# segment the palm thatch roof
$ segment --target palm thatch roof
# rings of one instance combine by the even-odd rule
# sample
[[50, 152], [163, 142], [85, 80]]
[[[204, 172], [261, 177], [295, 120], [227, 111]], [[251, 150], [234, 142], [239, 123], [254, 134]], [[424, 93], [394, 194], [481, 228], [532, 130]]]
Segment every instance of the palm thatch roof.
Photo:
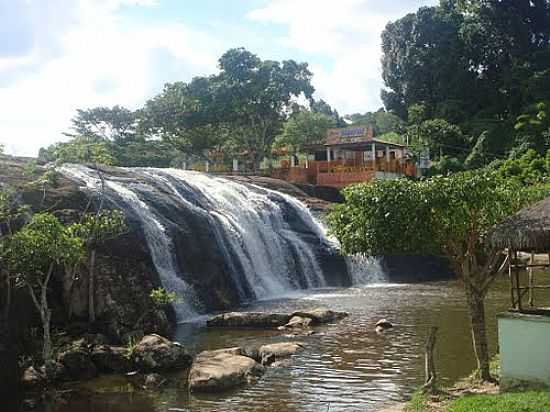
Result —
[[495, 247], [503, 248], [509, 248], [514, 250], [534, 252], [546, 252], [550, 251], [550, 197], [547, 198], [521, 210], [498, 225], [489, 233], [488, 238], [490, 244]]

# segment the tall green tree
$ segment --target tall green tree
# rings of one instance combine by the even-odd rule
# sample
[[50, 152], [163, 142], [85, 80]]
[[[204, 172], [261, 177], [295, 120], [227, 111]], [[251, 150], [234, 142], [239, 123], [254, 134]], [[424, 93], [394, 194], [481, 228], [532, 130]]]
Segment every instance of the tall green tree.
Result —
[[93, 137], [97, 140], [113, 141], [119, 143], [124, 141], [133, 139], [136, 133], [136, 114], [128, 109], [120, 106], [113, 106], [112, 108], [106, 107], [97, 107], [89, 109], [78, 109], [76, 115], [72, 120], [72, 129], [75, 136], [84, 136]]
[[495, 225], [534, 199], [531, 193], [515, 181], [501, 180], [497, 174], [483, 171], [458, 173], [448, 177], [437, 177], [423, 181], [399, 180], [380, 180], [344, 189], [345, 203], [336, 206], [328, 218], [331, 230], [341, 242], [343, 252], [347, 254], [361, 253], [375, 256], [389, 254], [433, 254], [446, 256], [463, 284], [470, 318], [473, 344], [481, 379], [490, 381], [489, 360], [485, 320], [484, 300], [491, 285], [502, 267], [503, 255], [501, 251], [488, 245], [485, 240], [486, 233]]
[[[469, 139], [469, 149], [477, 145], [474, 165], [488, 159], [487, 153], [503, 156], [520, 144], [525, 149], [531, 147], [542, 153], [546, 151], [543, 141], [533, 142], [533, 135], [514, 132], [515, 118], [536, 102], [547, 100], [550, 95], [550, 46], [548, 30], [550, 23], [550, 0], [522, 1], [480, 0], [442, 0], [435, 7], [424, 7], [387, 25], [382, 35], [383, 65], [383, 78], [387, 88], [381, 93], [386, 109], [405, 118], [410, 107], [421, 104], [425, 110], [425, 120], [439, 118], [460, 126], [464, 133], [471, 136], [483, 136], [483, 139]], [[480, 156], [482, 148], [485, 153]]]
[[219, 60], [220, 73], [214, 79], [216, 86], [215, 98], [220, 116], [235, 131], [231, 136], [238, 146], [249, 153], [249, 157], [256, 170], [263, 158], [269, 156], [275, 137], [279, 134], [283, 124], [287, 117], [292, 100], [302, 95], [310, 100], [314, 90], [311, 81], [312, 73], [308, 70], [307, 63], [298, 63], [292, 60], [280, 62], [268, 60], [263, 60], [243, 48], [228, 50]]
[[221, 139], [220, 135], [222, 131], [222, 121], [218, 115], [219, 106], [214, 101], [214, 89], [213, 78], [203, 77], [196, 77], [189, 83], [178, 82], [165, 85], [162, 93], [147, 101], [144, 108], [140, 113], [140, 128], [143, 132], [154, 136], [158, 136], [171, 147], [186, 155], [207, 159], [207, 150], [217, 145]]
[[43, 348], [42, 353], [43, 359], [46, 363], [51, 360], [52, 354], [51, 325], [51, 311], [48, 299], [49, 284], [56, 269], [75, 265], [84, 257], [84, 244], [82, 239], [75, 235], [54, 216], [48, 213], [41, 213], [33, 216], [30, 222], [17, 232], [10, 236], [3, 251], [3, 259], [6, 263], [9, 272], [16, 277], [18, 282], [27, 288], [33, 303], [40, 316], [43, 332]]

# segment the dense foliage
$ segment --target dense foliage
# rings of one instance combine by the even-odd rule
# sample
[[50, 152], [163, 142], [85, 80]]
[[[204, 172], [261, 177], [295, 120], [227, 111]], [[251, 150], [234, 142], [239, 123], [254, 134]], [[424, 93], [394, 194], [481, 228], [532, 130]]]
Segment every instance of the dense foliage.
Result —
[[385, 108], [371, 112], [350, 114], [342, 117], [324, 101], [313, 99], [312, 74], [305, 62], [264, 60], [242, 48], [228, 50], [219, 59], [219, 73], [208, 76], [197, 77], [188, 82], [167, 83], [161, 92], [147, 101], [141, 109], [131, 111], [119, 106], [78, 110], [74, 119], [69, 142], [57, 144], [41, 151], [42, 160], [84, 161], [82, 159], [101, 159], [100, 163], [128, 166], [172, 166], [187, 162], [210, 160], [230, 164], [233, 157], [241, 158], [249, 169], [257, 169], [262, 159], [271, 157], [273, 146], [295, 152], [305, 144], [318, 140], [329, 126], [341, 127], [350, 124], [370, 125], [378, 139], [411, 144], [416, 155], [429, 153], [434, 163], [431, 174], [444, 174], [483, 167], [497, 159], [517, 158], [530, 149], [543, 156], [550, 146], [550, 0], [523, 1], [475, 0], [441, 0], [437, 6], [422, 8], [388, 24], [382, 34], [382, 75], [386, 88], [381, 92]]
[[[398, 115], [412, 124], [420, 124], [417, 114], [421, 113], [421, 121], [436, 119], [458, 127], [463, 136], [454, 133], [449, 141], [438, 133], [421, 133], [432, 149], [442, 148], [441, 154], [453, 156], [462, 163], [471, 154], [467, 167], [477, 167], [515, 151], [521, 152], [531, 148], [542, 154], [549, 148], [550, 131], [545, 103], [550, 97], [550, 1], [442, 0], [438, 6], [423, 8], [387, 25], [382, 35], [383, 64], [383, 76], [387, 89], [381, 93], [387, 110]], [[431, 155], [436, 159], [440, 156], [437, 151]]]
[[481, 170], [481, 171], [457, 173], [447, 177], [440, 176], [417, 181], [403, 179], [393, 180], [378, 180], [346, 188], [344, 192], [345, 202], [334, 207], [328, 221], [332, 232], [340, 242], [344, 253], [353, 254], [383, 255], [402, 254], [435, 254], [447, 257], [455, 271], [463, 281], [471, 318], [474, 345], [481, 377], [486, 380], [490, 378], [483, 303], [490, 286], [497, 274], [504, 258], [501, 252], [485, 242], [485, 235], [496, 224], [525, 205], [545, 194], [537, 187], [526, 187], [517, 179], [503, 179], [499, 171]]

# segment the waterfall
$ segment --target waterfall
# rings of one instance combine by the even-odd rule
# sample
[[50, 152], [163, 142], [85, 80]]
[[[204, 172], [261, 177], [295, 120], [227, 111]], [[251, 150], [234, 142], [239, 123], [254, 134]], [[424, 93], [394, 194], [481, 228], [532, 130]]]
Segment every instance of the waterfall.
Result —
[[358, 254], [357, 255], [347, 256], [346, 258], [346, 262], [350, 276], [354, 285], [362, 285], [387, 282], [387, 276], [382, 267], [378, 258]]
[[349, 283], [349, 275], [345, 264], [305, 205], [296, 199], [275, 191], [197, 172], [174, 169], [136, 168], [114, 168], [102, 172], [102, 180], [95, 170], [79, 165], [67, 165], [60, 170], [65, 176], [85, 184], [85, 190], [99, 191], [102, 186], [106, 199], [135, 221], [144, 235], [151, 258], [164, 288], [176, 292], [183, 302], [176, 306], [178, 318], [185, 319], [202, 312], [238, 303], [280, 295], [296, 289], [316, 288], [331, 285]]

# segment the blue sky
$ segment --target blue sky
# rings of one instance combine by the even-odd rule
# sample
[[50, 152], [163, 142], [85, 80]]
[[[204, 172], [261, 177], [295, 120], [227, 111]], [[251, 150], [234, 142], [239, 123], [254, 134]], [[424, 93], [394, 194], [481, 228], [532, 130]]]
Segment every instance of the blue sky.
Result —
[[216, 60], [229, 47], [244, 47], [266, 59], [292, 59], [309, 62], [317, 97], [326, 100], [342, 114], [375, 110], [381, 106], [379, 96], [382, 83], [380, 65], [380, 34], [386, 23], [415, 10], [421, 6], [435, 4], [434, 0], [134, 0], [0, 0], [0, 143], [4, 144], [8, 152], [20, 155], [36, 155], [39, 148], [63, 139], [62, 132], [67, 130], [76, 108], [119, 104], [136, 109], [148, 98], [160, 91], [164, 83], [216, 72]]

